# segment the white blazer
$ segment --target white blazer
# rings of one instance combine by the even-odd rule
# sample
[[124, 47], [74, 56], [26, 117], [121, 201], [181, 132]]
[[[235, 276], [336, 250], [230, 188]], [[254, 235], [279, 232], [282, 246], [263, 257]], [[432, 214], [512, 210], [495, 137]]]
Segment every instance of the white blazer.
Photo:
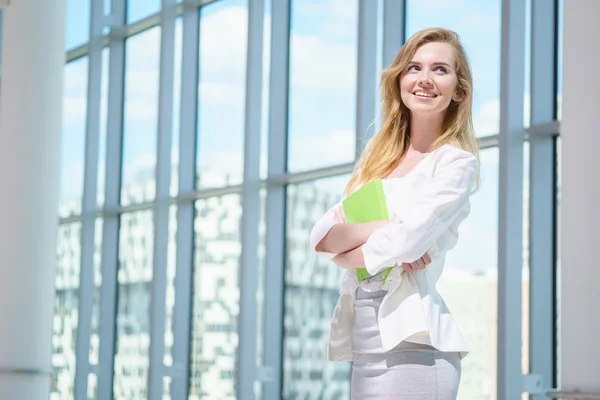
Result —
[[[444, 266], [446, 253], [456, 245], [458, 238], [458, 226], [470, 213], [470, 197], [476, 181], [478, 166], [476, 156], [447, 143], [430, 153], [404, 177], [383, 179], [385, 196], [391, 223], [373, 233], [363, 247], [365, 266], [370, 273], [374, 274], [389, 266], [394, 266], [386, 282], [381, 288], [388, 291], [381, 303], [378, 320], [383, 349], [390, 350], [403, 341], [430, 345], [441, 351], [459, 352], [462, 358], [468, 353], [468, 348], [456, 323], [437, 289], [437, 283]], [[340, 286], [340, 295], [331, 321], [328, 352], [328, 358], [332, 361], [351, 361], [353, 357], [352, 332], [354, 318], [353, 299], [358, 286], [374, 289], [373, 282], [357, 282], [355, 270], [348, 270]], [[310, 240], [312, 250], [316, 252], [316, 246], [335, 224], [333, 210], [341, 201], [317, 222], [311, 231]], [[405, 262], [412, 262], [428, 252], [432, 260], [425, 270], [414, 272], [405, 272], [398, 266]], [[322, 252], [316, 253], [331, 261], [337, 254]]]

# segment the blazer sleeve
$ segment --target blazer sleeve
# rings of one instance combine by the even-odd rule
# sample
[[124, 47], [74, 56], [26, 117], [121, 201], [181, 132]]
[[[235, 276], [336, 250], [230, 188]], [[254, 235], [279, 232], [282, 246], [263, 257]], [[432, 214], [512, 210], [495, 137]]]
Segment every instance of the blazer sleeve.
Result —
[[312, 250], [322, 257], [329, 261], [333, 259], [337, 254], [333, 253], [318, 251], [315, 249], [318, 244], [327, 234], [336, 223], [334, 217], [334, 210], [342, 204], [342, 200], [333, 207], [326, 212], [317, 222], [313, 227], [310, 234], [310, 245]]
[[369, 238], [362, 248], [366, 268], [370, 274], [375, 274], [387, 267], [406, 262], [412, 262], [425, 254], [458, 218], [464, 218], [464, 210], [469, 208], [469, 200], [476, 178], [478, 165], [476, 157], [466, 151], [452, 152], [439, 161], [436, 172], [430, 182], [426, 184], [401, 218], [375, 231]]

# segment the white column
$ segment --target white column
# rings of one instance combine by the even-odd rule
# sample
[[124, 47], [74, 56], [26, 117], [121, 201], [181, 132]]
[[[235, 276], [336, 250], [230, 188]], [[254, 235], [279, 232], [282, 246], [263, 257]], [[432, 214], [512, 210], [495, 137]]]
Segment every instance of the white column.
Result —
[[600, 210], [600, 117], [598, 95], [600, 91], [600, 82], [598, 78], [600, 25], [597, 20], [600, 13], [600, 1], [594, 0], [564, 0], [563, 67], [563, 107], [561, 127], [562, 139], [561, 260], [561, 282], [560, 305], [561, 310], [560, 363], [560, 385], [563, 390], [579, 390], [591, 392], [600, 392], [600, 382], [598, 378], [598, 361], [600, 357], [600, 345], [598, 340], [600, 329], [600, 264], [597, 253], [599, 246]]
[[0, 399], [45, 399], [49, 398], [51, 361], [51, 345], [54, 293], [54, 275], [58, 216], [59, 180], [59, 157], [62, 103], [62, 80], [64, 60], [64, 0], [14, 0], [3, 10], [2, 57], [2, 83], [0, 101], [0, 260]]

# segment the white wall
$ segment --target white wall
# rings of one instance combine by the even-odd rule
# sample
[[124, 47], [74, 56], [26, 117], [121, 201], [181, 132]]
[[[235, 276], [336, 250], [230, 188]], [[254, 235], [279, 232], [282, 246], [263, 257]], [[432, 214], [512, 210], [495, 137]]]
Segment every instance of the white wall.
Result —
[[561, 128], [562, 140], [562, 150], [561, 259], [561, 284], [560, 303], [562, 320], [561, 324], [560, 381], [562, 389], [600, 392], [600, 257], [597, 253], [600, 248], [600, 45], [600, 0], [564, 0], [563, 107]]
[[50, 386], [51, 350], [57, 224], [59, 163], [62, 99], [62, 79], [64, 60], [64, 0], [13, 0], [3, 11], [2, 42], [2, 96], [0, 100], [0, 306], [1, 323], [0, 332], [0, 399], [48, 399]]

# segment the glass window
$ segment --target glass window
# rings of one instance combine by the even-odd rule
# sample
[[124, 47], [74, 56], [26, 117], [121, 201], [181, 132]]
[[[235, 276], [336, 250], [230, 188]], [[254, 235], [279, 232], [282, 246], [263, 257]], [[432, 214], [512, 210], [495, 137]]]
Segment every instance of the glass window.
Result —
[[90, 348], [89, 353], [89, 361], [90, 365], [97, 365], [99, 361], [99, 351], [100, 343], [99, 334], [100, 312], [101, 296], [102, 274], [101, 269], [102, 249], [103, 219], [98, 218], [95, 222], [94, 251], [93, 265], [94, 271], [94, 294], [92, 307], [91, 326]]
[[111, 14], [112, 4], [112, 0], [104, 0], [104, 14], [107, 16]]
[[190, 391], [189, 400], [219, 399], [235, 399], [235, 380], [236, 352], [238, 345], [239, 284], [238, 279], [241, 250], [240, 225], [241, 220], [241, 198], [238, 193], [196, 201], [193, 299], [192, 312]]
[[458, 3], [445, 0], [435, 0], [426, 2], [415, 0], [406, 0], [406, 33], [408, 37], [417, 31], [434, 26], [444, 27], [455, 31], [460, 35], [471, 64], [474, 82], [473, 119], [476, 135], [481, 136], [499, 133], [500, 95], [500, 45], [501, 23], [501, 0], [480, 1], [476, 0], [465, 0]]
[[[257, 336], [256, 359], [257, 365], [264, 365], [264, 350], [265, 321], [265, 298], [266, 268], [266, 222], [267, 217], [266, 212], [267, 191], [264, 189], [260, 189], [260, 216], [258, 229], [259, 233], [258, 252], [258, 278], [257, 301]], [[262, 400], [263, 398], [261, 382], [255, 382], [255, 400]]]
[[180, 131], [181, 105], [182, 55], [182, 32], [183, 26], [181, 17], [176, 19], [174, 45], [175, 52], [174, 57], [174, 75], [173, 106], [172, 117], [171, 170], [170, 195], [176, 197], [178, 190], [179, 145]]
[[345, 399], [350, 397], [349, 389], [350, 367], [348, 363], [333, 363], [328, 361], [326, 352], [330, 322], [339, 294], [339, 286], [344, 271], [320, 258], [313, 252], [308, 251], [310, 231], [319, 218], [341, 198], [343, 189], [349, 178], [348, 176], [339, 176], [287, 186], [287, 214], [284, 311], [283, 376], [283, 397], [291, 399], [312, 398]]
[[458, 324], [470, 349], [470, 355], [463, 360], [462, 375], [458, 398], [471, 399], [494, 399], [496, 394], [497, 337], [498, 241], [498, 169], [499, 153], [497, 148], [481, 150], [481, 184], [478, 192], [471, 197], [471, 213], [459, 228], [460, 238], [456, 247], [448, 252], [445, 269], [438, 284], [439, 290]]
[[160, 40], [160, 27], [156, 27], [132, 37], [126, 41], [126, 51], [123, 138], [123, 156], [121, 201], [122, 205], [129, 205], [153, 200], [155, 195], [155, 176], [158, 112]]
[[555, 353], [557, 358], [555, 365], [555, 377], [561, 377], [560, 368], [561, 361], [560, 357], [562, 353], [560, 345], [561, 341], [561, 320], [562, 316], [561, 305], [561, 279], [562, 275], [561, 262], [562, 257], [561, 254], [562, 242], [561, 208], [562, 176], [562, 138], [558, 136], [555, 143], [556, 149], [556, 186], [555, 199], [556, 203], [555, 207], [556, 225], [556, 242], [555, 246], [556, 258], [555, 293], [556, 293], [554, 306], [556, 311], [556, 319], [555, 323], [556, 331], [556, 346]]
[[89, 41], [90, 27], [90, 22], [91, 0], [67, 0], [66, 3], [65, 38], [65, 49], [69, 50], [84, 44]]
[[[524, 375], [530, 373], [530, 356], [529, 347], [530, 333], [529, 329], [530, 297], [530, 269], [529, 260], [530, 244], [529, 240], [530, 222], [530, 212], [529, 202], [531, 190], [530, 174], [530, 144], [526, 140], [523, 147], [523, 173], [524, 177], [523, 190], [523, 260], [522, 283], [522, 371]], [[523, 400], [528, 400], [528, 394], [523, 394]]]
[[119, 255], [116, 331], [116, 343], [114, 361], [114, 376], [113, 391], [115, 400], [124, 400], [147, 397], [147, 384], [149, 361], [150, 327], [150, 302], [153, 266], [153, 215], [151, 211], [145, 210], [121, 215], [120, 221], [119, 244]]
[[126, 19], [128, 24], [137, 21], [154, 14], [161, 10], [161, 0], [127, 0]]
[[57, 264], [55, 279], [55, 296], [52, 345], [53, 350], [52, 357], [52, 364], [57, 373], [53, 375], [52, 382], [50, 400], [57, 400], [67, 398], [73, 398], [74, 394], [75, 364], [76, 348], [75, 350], [78, 323], [79, 287], [81, 247], [81, 222], [60, 225], [58, 231]]
[[108, 48], [104, 48], [102, 54], [102, 65], [101, 88], [100, 115], [99, 147], [98, 162], [99, 162], [98, 169], [97, 204], [99, 208], [103, 208], [105, 197], [105, 181], [107, 160], [106, 159], [107, 132], [108, 114], [108, 89], [110, 53]]
[[562, 77], [563, 71], [563, 31], [564, 27], [563, 22], [563, 0], [558, 0], [558, 4], [557, 13], [558, 11], [557, 22], [556, 34], [557, 40], [557, 54], [556, 56], [557, 62], [557, 113], [556, 118], [561, 121], [562, 117], [562, 87], [563, 81]]
[[63, 123], [61, 141], [60, 176], [60, 192], [59, 215], [65, 217], [81, 213], [85, 149], [87, 102], [88, 58], [84, 57], [67, 64], [64, 68], [64, 74], [63, 113], [62, 117]]
[[167, 257], [167, 280], [165, 306], [166, 318], [164, 341], [165, 351], [163, 359], [164, 365], [169, 366], [173, 366], [173, 355], [172, 353], [174, 341], [173, 323], [175, 300], [175, 287], [176, 257], [177, 207], [175, 206], [169, 206], [169, 219]]
[[290, 172], [295, 172], [351, 162], [355, 159], [356, 139], [357, 52], [358, 32], [358, 0], [348, 0], [343, 2], [332, 0], [292, 0], [291, 5], [291, 18], [289, 78], [288, 132], [287, 167]]
[[524, 96], [524, 107], [523, 122], [525, 128], [529, 128], [531, 116], [531, 47], [532, 25], [532, 18], [531, 11], [532, 5], [531, 0], [526, 0], [525, 31], [525, 52], [524, 56], [525, 62]]
[[170, 391], [171, 390], [172, 378], [169, 376], [163, 376], [163, 396], [162, 400], [171, 400]]
[[271, 47], [271, 0], [265, 0], [264, 28], [263, 33], [263, 53], [262, 100], [261, 127], [261, 145], [260, 168], [260, 179], [266, 179], [268, 172], [268, 143], [269, 121], [270, 77]]
[[88, 383], [87, 398], [93, 400], [97, 399], [98, 380], [98, 376], [95, 374], [90, 373], [89, 375], [88, 373]]
[[243, 176], [244, 147], [245, 99], [245, 84], [247, 44], [247, 6], [244, 0], [224, 0], [215, 2], [201, 8], [200, 13], [199, 64], [199, 87], [197, 149], [197, 188], [204, 188], [240, 184]]

